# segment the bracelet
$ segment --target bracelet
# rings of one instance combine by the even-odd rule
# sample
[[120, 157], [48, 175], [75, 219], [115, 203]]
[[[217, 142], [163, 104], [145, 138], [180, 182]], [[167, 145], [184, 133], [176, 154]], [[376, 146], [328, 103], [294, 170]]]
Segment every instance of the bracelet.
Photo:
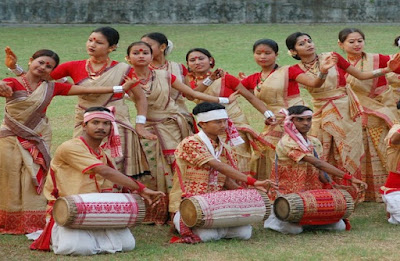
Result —
[[142, 115], [137, 115], [136, 118], [135, 122], [137, 123], [135, 124], [145, 124], [146, 122], [146, 116]]
[[140, 182], [136, 180], [134, 180], [137, 184], [139, 187], [140, 188], [136, 190], [140, 193], [144, 191], [143, 190], [147, 187], [145, 185]]
[[372, 73], [374, 77], [379, 77], [385, 75], [385, 74], [382, 69], [375, 69], [377, 70], [373, 70]]
[[219, 101], [219, 103], [224, 104], [229, 104], [229, 98], [222, 97], [218, 97]]
[[18, 76], [22, 74], [23, 74], [24, 70], [24, 69], [17, 64], [16, 63], [16, 68], [13, 69], [9, 68], [7, 69], [12, 72], [16, 75]]
[[209, 77], [208, 77], [204, 79], [202, 83], [204, 84], [202, 85], [209, 86], [214, 82], [210, 77]]
[[327, 78], [328, 73], [325, 73], [319, 72], [317, 76], [319, 79], [324, 80]]
[[123, 87], [124, 86], [113, 86], [113, 93], [123, 93], [124, 92]]
[[349, 180], [349, 181], [352, 179], [352, 175], [351, 175], [347, 173], [343, 175], [345, 176], [341, 177], [345, 180]]
[[264, 115], [265, 118], [268, 119], [275, 116], [272, 111], [268, 110], [266, 110], [263, 115]]
[[252, 177], [248, 176], [247, 177], [247, 183], [245, 184], [252, 186], [254, 186], [255, 182], [258, 180]]

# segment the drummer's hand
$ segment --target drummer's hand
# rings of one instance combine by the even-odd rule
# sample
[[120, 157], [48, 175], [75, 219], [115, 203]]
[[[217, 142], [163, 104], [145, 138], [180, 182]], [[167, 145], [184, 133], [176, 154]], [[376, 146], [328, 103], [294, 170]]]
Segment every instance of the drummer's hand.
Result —
[[255, 188], [265, 192], [268, 192], [270, 188], [278, 189], [278, 188], [277, 184], [268, 179], [261, 181], [257, 180], [254, 184], [254, 186]]
[[17, 56], [15, 54], [8, 45], [7, 47], [6, 45], [5, 51], [6, 55], [5, 60], [5, 64], [8, 68], [13, 69], [17, 68], [16, 67], [17, 60]]
[[359, 188], [363, 189], [367, 189], [368, 186], [367, 183], [364, 182], [356, 178], [352, 177], [351, 181], [353, 186], [357, 188], [357, 189]]
[[145, 129], [144, 124], [138, 123], [136, 123], [135, 129], [140, 138], [143, 138], [151, 140], [157, 140], [157, 136], [153, 134], [147, 130]]
[[[160, 191], [154, 191], [148, 188], [144, 188], [142, 192], [140, 193], [139, 193], [149, 204], [150, 205], [157, 204], [161, 198], [165, 196], [165, 193]], [[155, 198], [153, 203], [153, 200], [150, 198]]]

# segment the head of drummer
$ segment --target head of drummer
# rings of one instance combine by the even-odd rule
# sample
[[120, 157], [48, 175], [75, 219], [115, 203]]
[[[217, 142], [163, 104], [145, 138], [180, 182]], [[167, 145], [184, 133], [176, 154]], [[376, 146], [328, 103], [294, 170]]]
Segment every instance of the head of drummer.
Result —
[[108, 138], [106, 143], [104, 144], [104, 148], [111, 150], [111, 157], [118, 157], [122, 155], [122, 150], [120, 138], [117, 125], [115, 119], [115, 111], [114, 107], [91, 107], [86, 110], [84, 114], [83, 127], [83, 137], [90, 147], [99, 147], [105, 138]]
[[301, 105], [297, 105], [288, 108], [288, 115], [290, 119], [293, 123], [298, 132], [306, 138], [307, 134], [311, 128], [312, 122], [312, 118], [313, 112], [309, 107]]
[[214, 141], [218, 141], [218, 135], [226, 134], [228, 115], [224, 106], [218, 103], [204, 102], [199, 104], [194, 107], [193, 112], [197, 119], [198, 125], [207, 136]]

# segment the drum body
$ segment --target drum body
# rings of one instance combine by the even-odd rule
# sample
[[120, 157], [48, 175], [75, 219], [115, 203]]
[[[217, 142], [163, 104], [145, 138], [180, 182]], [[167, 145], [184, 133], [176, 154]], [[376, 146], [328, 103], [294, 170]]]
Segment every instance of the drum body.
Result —
[[297, 193], [293, 193], [280, 196], [274, 201], [274, 212], [277, 218], [283, 221], [298, 223], [301, 225], [320, 225], [336, 223], [341, 219], [347, 218], [354, 212], [354, 202], [352, 197], [347, 191], [334, 189], [330, 190], [322, 189], [313, 190]]
[[266, 193], [253, 189], [239, 189], [237, 190], [232, 190], [222, 191], [193, 196], [185, 199], [181, 202], [180, 209], [181, 216], [184, 223], [187, 227], [215, 228], [232, 227], [246, 225], [265, 220], [270, 215], [271, 207], [270, 201]]
[[56, 200], [53, 209], [53, 216], [55, 221], [58, 225], [71, 228], [86, 229], [122, 228], [133, 226], [134, 224], [139, 223], [143, 220], [145, 213], [145, 205], [143, 200], [139, 195], [124, 193], [90, 193], [86, 194], [81, 194], [61, 197]]

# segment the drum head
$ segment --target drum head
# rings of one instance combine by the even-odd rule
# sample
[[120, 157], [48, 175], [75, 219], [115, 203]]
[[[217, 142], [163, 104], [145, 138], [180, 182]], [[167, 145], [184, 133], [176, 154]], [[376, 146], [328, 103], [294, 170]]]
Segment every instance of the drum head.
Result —
[[274, 205], [274, 212], [277, 218], [284, 221], [288, 218], [290, 211], [290, 207], [289, 203], [287, 199], [282, 197], [279, 197], [275, 200]]
[[198, 220], [197, 219], [197, 211], [195, 206], [191, 200], [189, 199], [185, 199], [181, 202], [180, 207], [180, 211], [181, 217], [185, 225], [189, 227], [190, 228], [195, 226]]
[[65, 226], [69, 219], [70, 215], [70, 211], [68, 203], [64, 198], [58, 198], [55, 202], [55, 203], [53, 207], [53, 217], [56, 223], [61, 226]]

